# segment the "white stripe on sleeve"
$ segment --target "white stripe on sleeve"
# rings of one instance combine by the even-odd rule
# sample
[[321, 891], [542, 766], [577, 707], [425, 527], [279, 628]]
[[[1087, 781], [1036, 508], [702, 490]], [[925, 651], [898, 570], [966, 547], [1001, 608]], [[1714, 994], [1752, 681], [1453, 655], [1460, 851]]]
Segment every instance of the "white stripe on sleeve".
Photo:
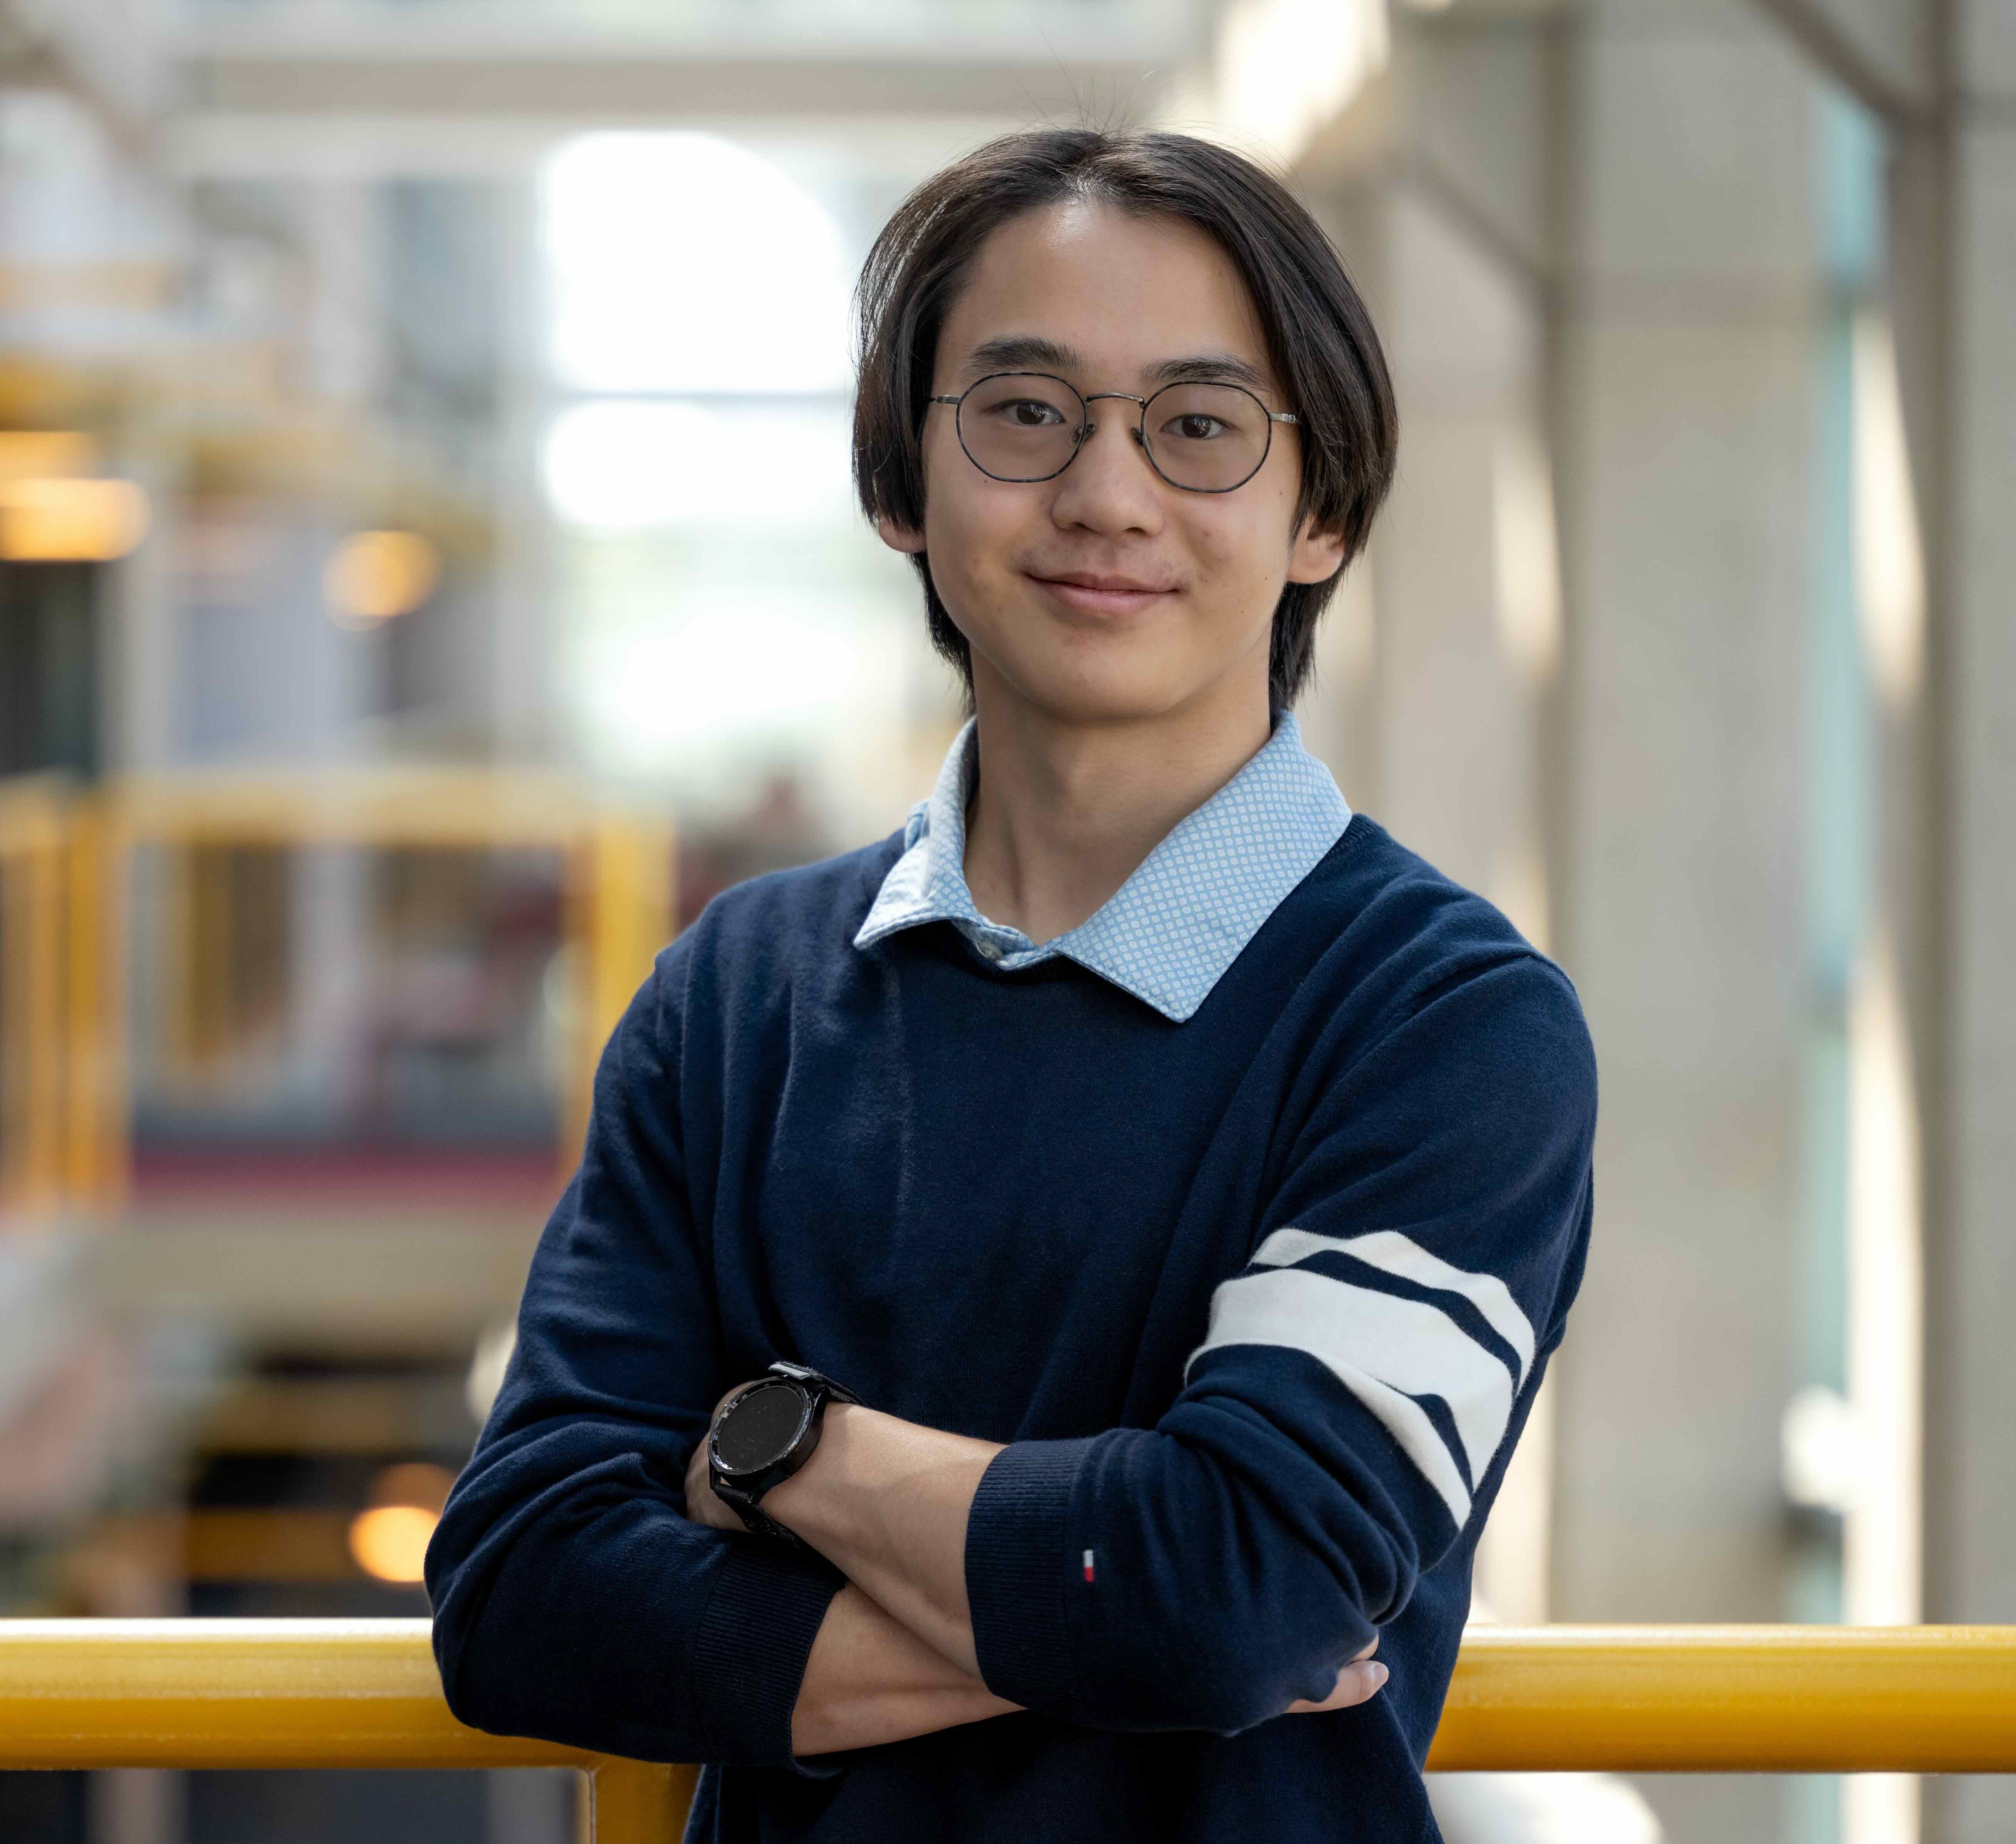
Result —
[[1443, 1399], [1454, 1421], [1473, 1480], [1481, 1477], [1508, 1425], [1514, 1396], [1514, 1381], [1504, 1363], [1431, 1304], [1372, 1291], [1307, 1269], [1275, 1268], [1222, 1283], [1214, 1294], [1206, 1342], [1191, 1354], [1185, 1369], [1207, 1351], [1237, 1345], [1297, 1349], [1320, 1361], [1387, 1429], [1445, 1504], [1459, 1527], [1468, 1516], [1471, 1493], [1435, 1424], [1413, 1397], [1432, 1395]]
[[1255, 1264], [1286, 1267], [1318, 1253], [1338, 1252], [1399, 1277], [1464, 1297], [1517, 1354], [1520, 1365], [1518, 1382], [1522, 1385], [1533, 1362], [1535, 1341], [1532, 1325], [1502, 1280], [1493, 1274], [1463, 1270], [1435, 1255], [1400, 1232], [1384, 1230], [1351, 1237], [1328, 1237], [1291, 1226], [1276, 1230], [1266, 1238], [1252, 1259]]

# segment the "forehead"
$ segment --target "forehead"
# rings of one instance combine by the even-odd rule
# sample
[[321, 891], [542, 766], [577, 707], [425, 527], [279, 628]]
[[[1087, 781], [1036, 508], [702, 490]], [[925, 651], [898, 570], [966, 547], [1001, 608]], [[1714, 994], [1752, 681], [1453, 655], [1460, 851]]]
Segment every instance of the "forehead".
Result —
[[1264, 331], [1250, 291], [1232, 259], [1209, 235], [1180, 219], [1129, 215], [1105, 205], [1074, 203], [1026, 211], [996, 227], [982, 244], [940, 333], [939, 372], [974, 371], [974, 351], [984, 343], [1018, 337], [1046, 340], [1075, 354], [1104, 381], [1119, 377], [1140, 379], [1172, 359], [1216, 353], [1242, 360], [1263, 380], [1272, 381]]

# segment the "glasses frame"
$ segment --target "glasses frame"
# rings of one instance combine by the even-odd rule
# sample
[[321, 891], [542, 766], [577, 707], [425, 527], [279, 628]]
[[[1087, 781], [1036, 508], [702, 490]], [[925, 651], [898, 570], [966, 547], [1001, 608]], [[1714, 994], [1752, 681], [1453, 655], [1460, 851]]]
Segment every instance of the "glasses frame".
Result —
[[[1297, 413], [1269, 410], [1257, 394], [1244, 386], [1215, 378], [1175, 380], [1145, 398], [1117, 391], [1084, 394], [1067, 380], [1055, 374], [1032, 371], [1013, 370], [987, 374], [975, 380], [958, 395], [932, 394], [926, 402], [954, 406], [956, 434], [970, 462], [987, 477], [1008, 484], [1036, 484], [1057, 477], [1072, 463], [1095, 429], [1088, 409], [1090, 403], [1104, 398], [1121, 398], [1139, 405], [1137, 423], [1130, 432], [1157, 477], [1177, 490], [1213, 495], [1232, 492], [1249, 482], [1260, 470], [1271, 452], [1273, 425], [1277, 423], [1299, 424]], [[1161, 468], [1145, 430], [1148, 407], [1166, 391], [1201, 384], [1237, 391], [1253, 401], [1266, 418], [1267, 436], [1260, 456], [1247, 475], [1226, 487], [1193, 487], [1173, 480]], [[1071, 452], [1058, 468], [1043, 476], [1006, 477], [995, 474], [980, 463], [966, 442], [963, 426], [963, 398], [984, 384], [1003, 377], [1030, 377], [1057, 383], [1078, 398], [1085, 412], [1074, 435]]]

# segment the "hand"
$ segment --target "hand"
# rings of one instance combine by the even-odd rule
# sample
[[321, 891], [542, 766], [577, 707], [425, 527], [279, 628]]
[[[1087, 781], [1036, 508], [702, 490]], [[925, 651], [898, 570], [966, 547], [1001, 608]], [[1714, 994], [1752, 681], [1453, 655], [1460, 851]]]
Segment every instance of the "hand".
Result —
[[[718, 1529], [740, 1532], [747, 1530], [740, 1518], [715, 1493], [711, 1485], [707, 1435], [704, 1432], [690, 1457], [684, 1479], [687, 1516], [691, 1521]], [[736, 1390], [725, 1392], [715, 1406], [715, 1414]]]
[[1340, 1670], [1334, 1689], [1321, 1702], [1300, 1698], [1289, 1705], [1285, 1713], [1321, 1713], [1352, 1707], [1368, 1701], [1388, 1679], [1388, 1669], [1381, 1664], [1369, 1661], [1378, 1643], [1376, 1635], [1373, 1641]]

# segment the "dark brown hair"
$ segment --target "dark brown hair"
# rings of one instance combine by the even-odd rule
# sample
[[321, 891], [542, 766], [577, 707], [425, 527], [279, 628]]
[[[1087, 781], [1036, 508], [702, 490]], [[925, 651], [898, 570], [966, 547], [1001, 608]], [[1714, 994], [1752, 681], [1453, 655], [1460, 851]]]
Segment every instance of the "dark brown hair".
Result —
[[[1394, 474], [1398, 430], [1393, 390], [1377, 333], [1333, 244], [1305, 207], [1273, 176], [1226, 147], [1180, 133], [1080, 128], [1021, 131], [993, 139], [923, 182], [903, 200], [874, 241], [856, 287], [859, 385], [853, 428], [855, 483], [864, 511], [920, 531], [924, 525], [921, 434], [941, 329], [976, 254], [991, 232], [1019, 214], [1070, 200], [1106, 204], [1135, 216], [1165, 216], [1201, 229], [1225, 250], [1244, 279], [1264, 332], [1271, 363], [1300, 420], [1301, 479], [1293, 528], [1312, 513], [1317, 528], [1343, 535], [1347, 564], [1359, 553]], [[1316, 625], [1343, 571], [1319, 582], [1286, 584], [1275, 611], [1270, 652], [1270, 697], [1276, 708], [1291, 704], [1310, 675]], [[913, 556], [923, 584], [931, 639], [971, 689], [970, 651], [933, 585], [926, 555]]]

